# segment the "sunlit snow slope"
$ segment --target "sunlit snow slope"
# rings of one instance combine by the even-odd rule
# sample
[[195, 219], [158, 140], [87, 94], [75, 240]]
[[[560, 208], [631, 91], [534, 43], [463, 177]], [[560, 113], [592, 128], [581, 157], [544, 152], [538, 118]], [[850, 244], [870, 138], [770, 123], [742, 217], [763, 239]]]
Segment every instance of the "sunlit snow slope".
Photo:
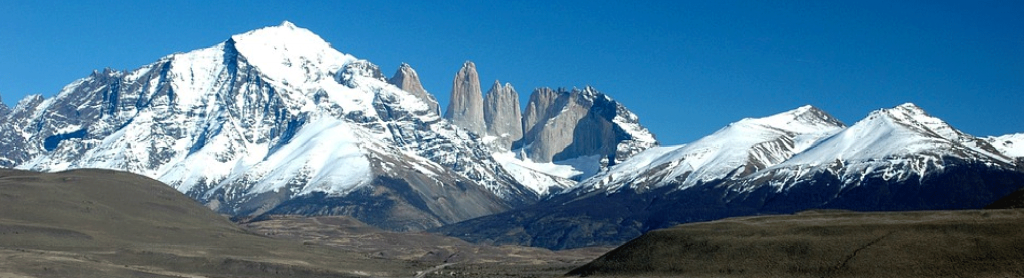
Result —
[[131, 72], [104, 70], [69, 84], [53, 99], [30, 96], [5, 114], [3, 132], [15, 135], [3, 144], [21, 151], [4, 156], [4, 163], [24, 169], [55, 171], [74, 168], [105, 168], [125, 170], [156, 178], [221, 212], [242, 216], [255, 216], [266, 212], [313, 214], [348, 214], [372, 220], [394, 229], [422, 229], [502, 211], [515, 206], [536, 201], [538, 194], [520, 183], [490, 156], [490, 148], [438, 116], [433, 98], [407, 92], [389, 83], [376, 65], [339, 52], [314, 33], [288, 22], [241, 34], [208, 48], [167, 56]]

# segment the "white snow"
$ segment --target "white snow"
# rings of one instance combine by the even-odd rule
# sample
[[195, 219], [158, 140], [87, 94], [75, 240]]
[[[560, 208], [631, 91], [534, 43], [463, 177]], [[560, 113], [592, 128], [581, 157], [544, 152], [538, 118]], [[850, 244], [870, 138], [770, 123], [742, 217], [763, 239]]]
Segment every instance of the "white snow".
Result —
[[319, 81], [326, 78], [330, 79], [334, 76], [322, 74], [340, 70], [345, 64], [355, 61], [355, 57], [338, 52], [319, 36], [306, 29], [300, 28], [285, 20], [281, 25], [268, 27], [233, 36], [232, 37], [239, 52], [247, 58], [248, 62], [261, 70], [265, 75], [286, 86], [296, 86], [300, 84], [315, 84]]
[[544, 196], [552, 193], [556, 193], [575, 184], [571, 178], [582, 173], [570, 166], [551, 163], [539, 163], [533, 162], [528, 159], [521, 160], [512, 152], [497, 152], [493, 154], [494, 159], [515, 179], [540, 196]]
[[[395, 165], [383, 163], [384, 169], [373, 169], [368, 155], [383, 156], [380, 161], [403, 161], [402, 166], [431, 177], [455, 173], [457, 179], [472, 179], [501, 197], [510, 195], [515, 187], [505, 183], [507, 178], [498, 176], [502, 166], [487, 155], [477, 156], [486, 149], [484, 145], [440, 118], [425, 101], [364, 71], [377, 66], [335, 50], [319, 36], [286, 22], [279, 26], [273, 26], [233, 36], [231, 40], [203, 49], [166, 56], [154, 63], [122, 75], [122, 83], [140, 90], [122, 94], [130, 98], [136, 97], [147, 105], [139, 106], [129, 105], [97, 122], [83, 126], [103, 138], [76, 144], [62, 144], [58, 150], [41, 154], [17, 167], [46, 171], [88, 167], [126, 170], [161, 180], [182, 192], [205, 198], [221, 193], [225, 202], [243, 201], [264, 192], [283, 192], [289, 197], [317, 192], [341, 196], [371, 183], [375, 174]], [[566, 180], [521, 167], [508, 171], [532, 178], [537, 191], [566, 187]], [[46, 105], [57, 100], [45, 100], [38, 96], [21, 101], [45, 104], [19, 106], [38, 121]], [[93, 76], [69, 84], [56, 99], [64, 98]], [[351, 72], [341, 85], [335, 77], [347, 68], [365, 72]], [[239, 56], [237, 67], [225, 60], [232, 56], [232, 40]], [[376, 111], [382, 105], [397, 113], [386, 119]], [[78, 126], [64, 126], [53, 128], [64, 132]], [[450, 171], [454, 165], [462, 166], [460, 170]]]
[[865, 118], [832, 137], [821, 142], [814, 148], [800, 154], [787, 161], [786, 165], [817, 165], [837, 161], [865, 161], [875, 159], [883, 159], [927, 152], [940, 151], [953, 153], [954, 149], [965, 147], [958, 144], [964, 135], [939, 119], [930, 116], [916, 106], [908, 103], [894, 108], [874, 111]]
[[280, 190], [289, 186], [296, 177], [305, 177], [298, 191], [299, 195], [315, 192], [324, 192], [330, 195], [341, 195], [359, 186], [368, 184], [372, 179], [372, 171], [369, 163], [359, 146], [358, 133], [342, 120], [324, 118], [305, 125], [295, 136], [290, 143], [279, 149], [251, 168], [246, 175], [259, 183], [248, 192], [257, 193]]
[[1014, 157], [1019, 158], [1024, 157], [1024, 133], [1017, 133], [1015, 134], [1011, 134], [995, 137], [991, 137], [985, 138], [991, 145], [1008, 157]]
[[[882, 109], [872, 112], [864, 119], [785, 161], [748, 178], [748, 180], [757, 180], [765, 175], [774, 175], [771, 185], [781, 192], [791, 182], [816, 173], [827, 171], [837, 175], [848, 186], [857, 184], [869, 176], [878, 176], [887, 180], [903, 180], [913, 177], [923, 178], [930, 172], [946, 168], [942, 158], [954, 157], [966, 160], [981, 161], [988, 164], [1010, 162], [1004, 155], [990, 153], [978, 144], [976, 139], [957, 130], [941, 120], [931, 116], [915, 105], [908, 103], [889, 109]], [[759, 185], [749, 182], [742, 190], [752, 190]]]
[[660, 186], [669, 183], [677, 183], [679, 188], [686, 188], [700, 183], [726, 178], [731, 174], [736, 175], [746, 167], [765, 168], [782, 162], [811, 145], [816, 141], [839, 131], [843, 127], [827, 120], [832, 118], [819, 119], [812, 106], [805, 106], [790, 111], [758, 119], [748, 118], [729, 125], [710, 135], [688, 144], [650, 149], [635, 156], [629, 160], [581, 183], [576, 188], [604, 188], [603, 190], [616, 191], [628, 184], [636, 186], [654, 181]]

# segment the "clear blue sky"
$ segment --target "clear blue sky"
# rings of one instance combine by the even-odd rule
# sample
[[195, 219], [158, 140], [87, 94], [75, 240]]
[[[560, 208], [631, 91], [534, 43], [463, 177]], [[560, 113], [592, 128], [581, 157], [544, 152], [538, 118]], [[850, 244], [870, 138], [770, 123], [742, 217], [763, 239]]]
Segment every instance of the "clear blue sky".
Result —
[[636, 3], [617, 1], [544, 1], [129, 1], [3, 1], [0, 13], [0, 98], [10, 106], [28, 94], [55, 95], [62, 86], [103, 67], [132, 70], [168, 54], [211, 46], [239, 33], [289, 20], [320, 35], [337, 49], [380, 65], [388, 76], [404, 61], [417, 69], [426, 88], [446, 106], [454, 74], [466, 59], [476, 63], [485, 89], [496, 79], [513, 84], [525, 100], [535, 87], [567, 87], [592, 85], [628, 106], [666, 145], [693, 141], [741, 118], [767, 116], [806, 104], [817, 105], [850, 125], [873, 110], [912, 102], [970, 134], [982, 136], [1024, 132], [1024, 1], [659, 1]]

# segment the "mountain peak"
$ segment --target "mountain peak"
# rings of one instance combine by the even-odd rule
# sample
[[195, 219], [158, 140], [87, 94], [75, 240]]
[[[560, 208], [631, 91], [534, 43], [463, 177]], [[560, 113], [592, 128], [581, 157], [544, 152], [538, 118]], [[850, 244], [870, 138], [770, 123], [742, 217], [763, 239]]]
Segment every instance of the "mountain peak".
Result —
[[291, 29], [295, 29], [300, 28], [293, 23], [287, 20], [284, 20], [279, 26], [279, 27]]
[[323, 46], [328, 44], [320, 36], [307, 29], [299, 27], [289, 21], [285, 21], [279, 25], [263, 27], [263, 28], [253, 30], [240, 34], [231, 37], [237, 41], [244, 41], [257, 42], [265, 44], [270, 44], [275, 46], [288, 45], [313, 44], [317, 46]]
[[[821, 163], [835, 160], [852, 161], [867, 161], [875, 159], [928, 153], [963, 157], [968, 156], [975, 156], [979, 153], [993, 153], [973, 144], [964, 144], [974, 141], [972, 137], [959, 131], [940, 119], [929, 115], [921, 108], [911, 103], [907, 103], [893, 108], [874, 110], [868, 116], [832, 137], [821, 142], [820, 146], [791, 159], [791, 164]], [[974, 149], [977, 153], [966, 153], [961, 150], [951, 151], [961, 149]]]
[[893, 108], [877, 110], [868, 116], [868, 120], [875, 119], [885, 119], [890, 122], [911, 130], [927, 135], [942, 137], [949, 140], [957, 141], [964, 135], [942, 120], [930, 115], [923, 109], [912, 103], [906, 103]]
[[897, 106], [895, 108], [905, 109], [910, 110], [921, 110], [923, 109], [913, 103], [908, 102]]
[[356, 61], [356, 58], [333, 49], [330, 44], [318, 35], [307, 29], [299, 27], [290, 22], [286, 21], [280, 25], [270, 26], [231, 36], [227, 43], [232, 43], [237, 52], [246, 58], [248, 63], [258, 68], [276, 81], [283, 85], [308, 83], [308, 81], [328, 80], [329, 75], [341, 69], [347, 64]]
[[478, 74], [474, 63], [470, 61], [466, 61], [453, 80], [453, 83], [449, 105], [444, 117], [449, 120], [454, 124], [481, 136], [486, 133], [486, 128], [483, 113], [483, 99]]
[[500, 81], [496, 80], [484, 98], [483, 114], [485, 124], [487, 128], [487, 134], [497, 137], [495, 144], [505, 150], [510, 150], [514, 142], [523, 137], [522, 116], [520, 110], [519, 95], [508, 82], [503, 88]]
[[882, 109], [879, 111], [895, 119], [899, 119], [904, 120], [916, 118], [925, 117], [931, 118], [924, 109], [912, 103], [906, 103], [895, 107], [887, 109]]
[[843, 123], [826, 112], [811, 105], [807, 105], [788, 111], [761, 118], [746, 118], [737, 123], [744, 124], [753, 124], [791, 131], [804, 132], [824, 128], [828, 129], [846, 127]]
[[423, 101], [428, 104], [432, 113], [439, 114], [438, 106], [439, 106], [435, 98], [430, 94], [423, 87], [416, 71], [408, 63], [402, 63], [396, 72], [388, 82], [388, 83], [396, 86], [403, 90], [412, 94]]

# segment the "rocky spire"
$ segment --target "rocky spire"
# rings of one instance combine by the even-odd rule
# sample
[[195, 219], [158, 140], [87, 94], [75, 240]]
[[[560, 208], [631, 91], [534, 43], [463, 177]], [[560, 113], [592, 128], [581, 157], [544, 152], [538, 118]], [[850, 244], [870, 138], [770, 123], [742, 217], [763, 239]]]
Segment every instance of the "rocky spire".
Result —
[[439, 105], [436, 99], [424, 89], [415, 70], [408, 64], [402, 63], [397, 71], [392, 78], [388, 80], [388, 83], [396, 86], [403, 90], [412, 94], [426, 103], [430, 106], [430, 110], [439, 114]]
[[487, 134], [499, 137], [494, 143], [506, 150], [511, 149], [513, 143], [523, 137], [522, 116], [520, 111], [519, 96], [511, 84], [507, 84], [503, 87], [498, 80], [496, 80], [484, 98], [484, 109], [483, 113], [485, 122], [487, 127]]
[[479, 135], [485, 135], [486, 129], [483, 114], [483, 103], [479, 79], [474, 63], [470, 61], [466, 61], [453, 80], [453, 86], [449, 102], [450, 102], [444, 117], [456, 125]]

